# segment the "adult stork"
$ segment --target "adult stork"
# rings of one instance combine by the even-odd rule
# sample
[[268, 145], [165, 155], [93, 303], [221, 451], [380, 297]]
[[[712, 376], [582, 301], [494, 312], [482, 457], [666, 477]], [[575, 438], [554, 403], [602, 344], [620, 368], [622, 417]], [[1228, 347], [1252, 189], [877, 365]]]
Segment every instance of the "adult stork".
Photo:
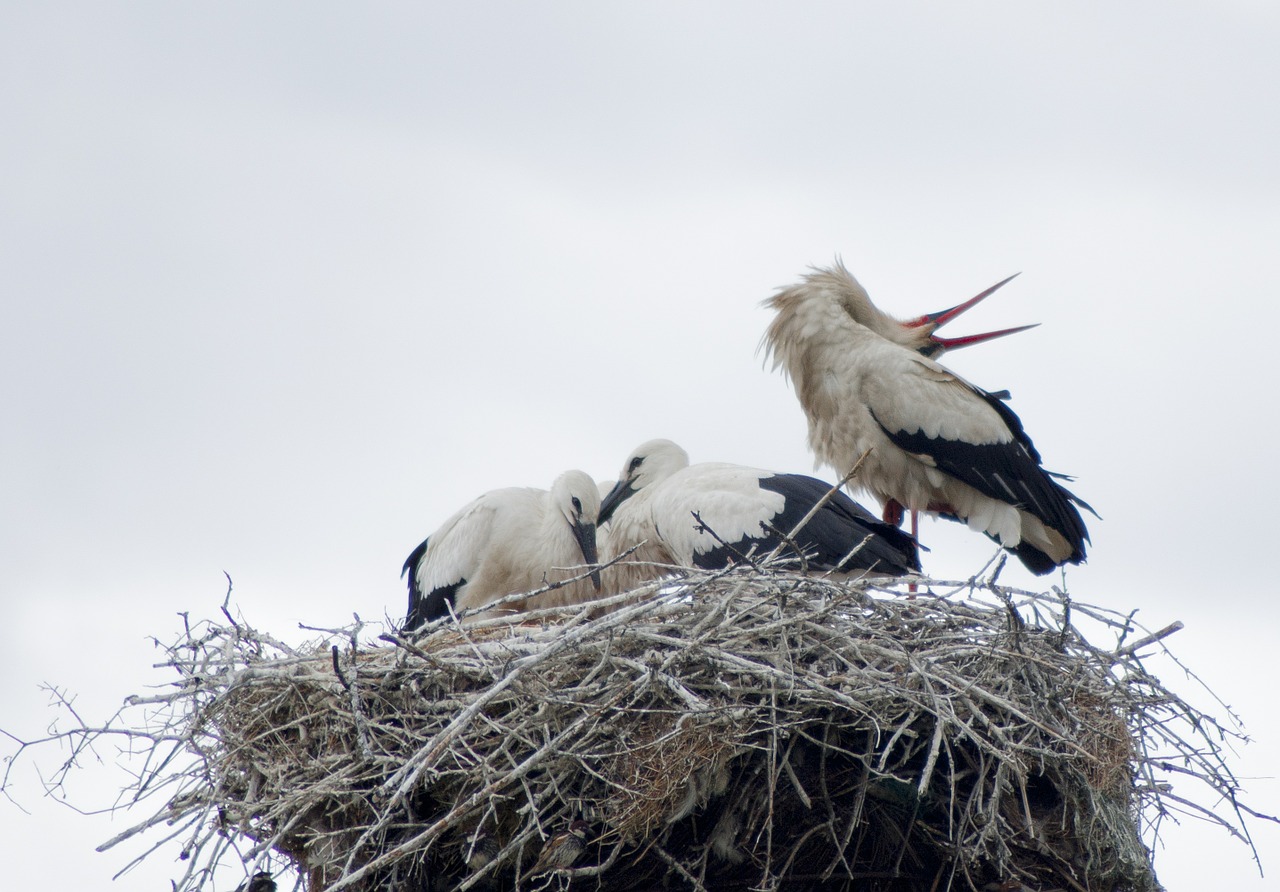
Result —
[[1041, 458], [1016, 415], [1005, 404], [1008, 393], [990, 393], [967, 382], [930, 358], [946, 348], [974, 343], [1021, 329], [1012, 329], [953, 340], [938, 338], [932, 331], [995, 289], [948, 311], [901, 323], [881, 311], [839, 261], [830, 269], [815, 269], [798, 284], [781, 290], [764, 304], [777, 312], [762, 341], [775, 369], [781, 367], [793, 385], [808, 419], [809, 443], [819, 461], [844, 476], [865, 453], [855, 482], [885, 504], [885, 519], [898, 524], [904, 508], [960, 520], [995, 539], [1039, 576], [1062, 564], [1083, 562], [1088, 534], [1077, 506], [1093, 511], [1041, 466]]
[[506, 488], [488, 491], [452, 516], [408, 556], [401, 573], [408, 574], [409, 606], [404, 631], [409, 632], [451, 612], [475, 611], [508, 595], [531, 592], [555, 583], [559, 586], [526, 601], [502, 606], [500, 613], [516, 613], [536, 608], [574, 604], [589, 600], [600, 591], [601, 584], [597, 561], [596, 520], [601, 502], [596, 482], [583, 471], [567, 471], [556, 479], [549, 491], [535, 488]]
[[[632, 556], [608, 569], [610, 590], [625, 591], [664, 573], [669, 565], [719, 569], [749, 554], [760, 557], [783, 545], [782, 553], [814, 571], [900, 575], [920, 571], [915, 541], [906, 533], [882, 521], [826, 482], [810, 477], [724, 463], [690, 463], [686, 451], [670, 440], [656, 439], [642, 444], [626, 459], [618, 482], [602, 502], [599, 523], [608, 523], [604, 550], [611, 559], [638, 545]], [[797, 556], [791, 542], [804, 553]]]

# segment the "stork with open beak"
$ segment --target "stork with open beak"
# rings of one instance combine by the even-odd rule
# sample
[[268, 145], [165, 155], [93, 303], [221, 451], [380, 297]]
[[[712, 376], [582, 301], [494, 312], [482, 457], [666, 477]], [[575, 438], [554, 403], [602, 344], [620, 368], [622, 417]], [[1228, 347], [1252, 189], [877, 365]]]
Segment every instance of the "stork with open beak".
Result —
[[941, 338], [935, 330], [979, 302], [1008, 280], [951, 309], [903, 321], [880, 311], [840, 262], [828, 269], [815, 269], [798, 284], [781, 290], [764, 303], [776, 313], [762, 342], [776, 369], [781, 367], [793, 385], [808, 419], [809, 443], [819, 461], [843, 476], [866, 454], [854, 483], [883, 502], [886, 521], [900, 523], [904, 508], [959, 520], [999, 542], [1038, 575], [1063, 564], [1083, 562], [1088, 534], [1077, 506], [1093, 511], [1041, 466], [1041, 459], [1017, 416], [1005, 405], [1008, 393], [991, 393], [974, 386], [933, 360], [945, 351], [1020, 331], [1028, 326], [959, 338]]
[[505, 488], [487, 492], [449, 518], [439, 529], [415, 548], [403, 565], [402, 575], [408, 574], [409, 606], [403, 632], [415, 631], [425, 623], [455, 612], [472, 611], [513, 594], [532, 592], [553, 583], [560, 585], [527, 601], [501, 608], [504, 613], [581, 603], [598, 596], [602, 586], [597, 561], [596, 522], [600, 504], [598, 484], [584, 472], [574, 470], [558, 476], [549, 491], [533, 488]]

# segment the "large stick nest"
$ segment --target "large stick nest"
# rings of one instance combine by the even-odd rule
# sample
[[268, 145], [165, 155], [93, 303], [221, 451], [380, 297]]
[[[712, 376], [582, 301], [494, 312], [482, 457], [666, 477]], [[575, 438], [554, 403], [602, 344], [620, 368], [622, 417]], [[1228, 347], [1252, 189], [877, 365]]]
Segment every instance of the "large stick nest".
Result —
[[[257, 867], [283, 854], [313, 890], [419, 890], [565, 887], [597, 889], [988, 889], [1157, 890], [1144, 838], [1171, 805], [1199, 809], [1156, 777], [1164, 769], [1198, 780], [1229, 804], [1227, 817], [1198, 809], [1233, 833], [1244, 834], [1234, 781], [1221, 756], [1224, 730], [1168, 692], [1143, 667], [1138, 653], [1161, 636], [1130, 642], [1134, 628], [1125, 617], [1072, 604], [1063, 594], [1039, 595], [987, 584], [931, 584], [918, 593], [806, 577], [786, 570], [743, 567], [717, 573], [693, 572], [612, 601], [610, 613], [547, 610], [522, 622], [437, 623], [419, 637], [371, 647], [356, 626], [298, 651], [240, 622], [196, 625], [168, 653], [181, 676], [175, 693], [146, 701], [160, 704], [168, 757], [154, 756], [137, 789], [166, 788], [166, 807], [135, 830], [166, 822], [186, 838], [187, 871], [178, 886], [195, 890], [229, 857]], [[536, 865], [547, 841], [572, 825], [586, 841], [568, 868], [545, 872]], [[1076, 626], [1081, 615], [1115, 638], [1105, 652], [1088, 643]]]

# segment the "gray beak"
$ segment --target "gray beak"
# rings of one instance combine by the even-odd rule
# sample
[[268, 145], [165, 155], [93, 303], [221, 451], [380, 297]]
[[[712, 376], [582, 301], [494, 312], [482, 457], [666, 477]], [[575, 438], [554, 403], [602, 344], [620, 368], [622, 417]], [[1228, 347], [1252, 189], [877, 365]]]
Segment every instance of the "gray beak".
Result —
[[619, 480], [602, 500], [597, 522], [602, 525], [608, 521], [619, 506], [636, 492], [629, 480]]
[[580, 520], [572, 525], [573, 534], [580, 547], [585, 563], [591, 567], [590, 575], [595, 591], [600, 593], [602, 586], [600, 572], [598, 566], [598, 558], [596, 538], [596, 524], [589, 521]]

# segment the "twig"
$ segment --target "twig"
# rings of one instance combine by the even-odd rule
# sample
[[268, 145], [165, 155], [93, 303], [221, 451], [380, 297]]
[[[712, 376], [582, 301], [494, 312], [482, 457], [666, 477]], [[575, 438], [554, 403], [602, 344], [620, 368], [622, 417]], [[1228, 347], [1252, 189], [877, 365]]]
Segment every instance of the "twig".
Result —
[[[548, 832], [580, 817], [589, 823], [596, 861], [610, 839], [608, 857], [545, 881], [591, 878], [603, 890], [624, 873], [639, 884], [673, 875], [696, 889], [717, 887], [730, 869], [737, 885], [773, 890], [820, 871], [824, 882], [899, 877], [921, 864], [925, 882], [983, 884], [1010, 877], [1044, 888], [1111, 888], [1139, 884], [1164, 817], [1190, 814], [1213, 821], [1252, 847], [1246, 820], [1276, 820], [1241, 804], [1230, 748], [1246, 738], [1229, 708], [1221, 721], [1168, 692], [1138, 656], [1146, 646], [1167, 640], [1179, 623], [1150, 634], [1128, 614], [1080, 603], [1060, 591], [1030, 592], [996, 584], [1000, 568], [960, 581], [922, 580], [930, 592], [905, 600], [899, 583], [798, 576], [777, 555], [712, 573], [692, 569], [583, 608], [540, 608], [518, 617], [448, 617], [409, 637], [388, 631], [360, 647], [361, 621], [338, 629], [303, 628], [322, 639], [294, 647], [254, 628], [224, 601], [218, 623], [187, 620], [159, 664], [170, 684], [134, 696], [107, 722], [87, 725], [64, 690], [49, 690], [74, 727], [33, 740], [5, 731], [18, 757], [65, 745], [44, 785], [59, 795], [73, 767], [129, 760], [127, 794], [104, 810], [150, 810], [103, 846], [143, 842], [131, 865], [181, 845], [175, 889], [194, 892], [227, 863], [259, 864], [266, 856], [293, 859], [324, 888], [367, 892], [423, 871], [464, 890], [520, 881]], [[1029, 772], [1073, 810], [1040, 823]], [[1069, 827], [1082, 858], [1053, 873], [1056, 825]], [[1072, 621], [1085, 616], [1117, 641], [1108, 649], [1092, 646]], [[488, 864], [468, 868], [480, 832], [502, 844]], [[1121, 802], [1124, 819], [1092, 815], [1095, 801]], [[1092, 884], [1074, 870], [1113, 870]], [[12, 758], [0, 782], [7, 796]]]
[[1146, 646], [1162, 640], [1183, 629], [1185, 625], [1180, 621], [1176, 621], [1156, 632], [1145, 636], [1113, 652], [1116, 659], [1133, 655], [1139, 650]]

